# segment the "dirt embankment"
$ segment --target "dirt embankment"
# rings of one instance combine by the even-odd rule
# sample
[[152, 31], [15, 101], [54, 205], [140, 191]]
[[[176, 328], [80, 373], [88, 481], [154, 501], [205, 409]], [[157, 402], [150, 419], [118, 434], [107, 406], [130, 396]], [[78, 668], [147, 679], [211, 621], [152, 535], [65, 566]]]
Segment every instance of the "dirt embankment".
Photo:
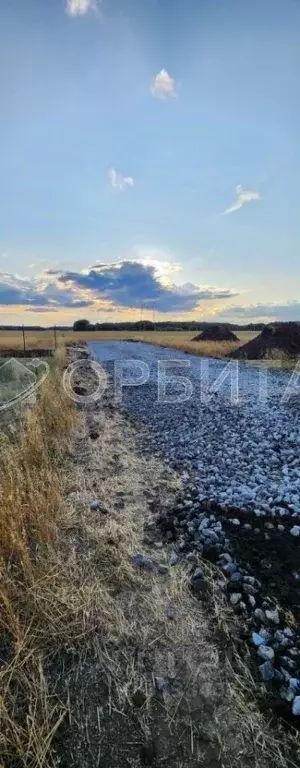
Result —
[[293, 358], [300, 356], [300, 323], [296, 322], [278, 323], [274, 325], [266, 327], [258, 336], [236, 350], [229, 356], [239, 359], [259, 360], [270, 357], [278, 358], [282, 355]]

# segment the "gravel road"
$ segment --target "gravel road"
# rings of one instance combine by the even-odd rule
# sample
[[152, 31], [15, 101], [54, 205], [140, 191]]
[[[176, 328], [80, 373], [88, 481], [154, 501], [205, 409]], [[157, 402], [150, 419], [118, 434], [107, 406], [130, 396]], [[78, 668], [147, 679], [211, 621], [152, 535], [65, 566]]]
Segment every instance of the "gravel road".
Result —
[[[122, 390], [123, 404], [147, 426], [149, 448], [161, 449], [174, 466], [184, 474], [192, 471], [199, 488], [199, 499], [208, 499], [230, 507], [253, 510], [257, 517], [269, 516], [297, 518], [300, 513], [300, 431], [299, 427], [300, 395], [283, 396], [292, 376], [284, 371], [263, 373], [256, 368], [241, 363], [238, 368], [238, 392], [236, 368], [232, 368], [232, 378], [226, 361], [198, 357], [173, 350], [142, 343], [113, 341], [89, 344], [93, 357], [113, 374], [116, 370], [115, 381], [139, 381], [142, 373], [146, 379], [147, 371], [142, 372], [137, 363], [141, 361], [149, 366], [149, 380], [141, 386], [124, 386]], [[176, 377], [176, 382], [163, 384], [164, 371], [167, 378]], [[291, 528], [293, 535], [300, 535], [300, 529], [296, 525]], [[219, 389], [214, 393], [211, 389], [219, 378]], [[179, 377], [188, 378], [191, 383], [185, 386]], [[180, 397], [189, 395], [189, 399], [179, 403]], [[158, 384], [158, 370], [160, 366], [160, 390]], [[225, 368], [227, 376], [221, 384], [220, 375], [225, 376]]]
[[[113, 376], [108, 382], [131, 416], [144, 426], [138, 430], [144, 453], [161, 452], [182, 477], [182, 494], [175, 507], [158, 521], [165, 539], [175, 543], [169, 566], [175, 566], [183, 558], [197, 564], [199, 555], [217, 563], [226, 576], [226, 591], [232, 609], [243, 618], [246, 635], [259, 680], [267, 683], [270, 709], [300, 725], [300, 602], [299, 597], [300, 469], [299, 392], [286, 391], [291, 384], [291, 374], [282, 371], [263, 373], [257, 368], [242, 364], [237, 369], [226, 361], [202, 358], [147, 344], [117, 341], [90, 344], [91, 355]], [[201, 594], [205, 585], [200, 567], [196, 568], [192, 578], [193, 589]]]

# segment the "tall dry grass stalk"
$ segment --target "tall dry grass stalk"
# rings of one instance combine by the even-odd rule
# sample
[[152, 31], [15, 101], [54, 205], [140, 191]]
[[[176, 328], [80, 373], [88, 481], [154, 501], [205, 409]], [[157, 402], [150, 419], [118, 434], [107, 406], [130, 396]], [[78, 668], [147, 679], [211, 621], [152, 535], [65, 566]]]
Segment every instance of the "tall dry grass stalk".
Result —
[[[73, 403], [65, 394], [61, 384], [61, 371], [65, 361], [65, 352], [60, 350], [53, 360], [49, 377], [40, 389], [35, 405], [25, 411], [22, 418], [17, 421], [12, 435], [8, 437], [6, 432], [1, 434], [0, 445], [0, 601], [2, 606], [0, 616], [0, 634], [5, 640], [5, 646], [8, 657], [12, 660], [22, 646], [29, 627], [28, 597], [33, 584], [40, 577], [36, 554], [39, 546], [48, 542], [53, 538], [53, 525], [60, 507], [62, 462], [68, 450], [68, 444], [75, 417]], [[14, 421], [14, 413], [12, 409], [10, 420]]]
[[[17, 571], [21, 581], [31, 579], [36, 545], [41, 541], [48, 541], [52, 535], [52, 526], [60, 504], [60, 482], [61, 462], [67, 450], [70, 433], [74, 422], [74, 414], [73, 403], [65, 394], [61, 385], [60, 372], [63, 360], [61, 351], [53, 363], [49, 377], [41, 389], [35, 405], [26, 412], [21, 420], [16, 435], [12, 438], [2, 434], [0, 448], [0, 502], [1, 506], [0, 525], [0, 560], [2, 576], [7, 572]], [[12, 410], [10, 418], [14, 418]]]

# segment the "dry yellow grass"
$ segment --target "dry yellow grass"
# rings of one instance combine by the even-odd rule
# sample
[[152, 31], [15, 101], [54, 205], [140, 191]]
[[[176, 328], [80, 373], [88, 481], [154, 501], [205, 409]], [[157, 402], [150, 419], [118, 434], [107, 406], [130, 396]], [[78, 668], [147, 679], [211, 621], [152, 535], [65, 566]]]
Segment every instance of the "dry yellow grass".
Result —
[[40, 647], [36, 649], [36, 636], [44, 622], [46, 606], [37, 604], [36, 595], [43, 593], [42, 586], [55, 577], [47, 557], [47, 549], [53, 541], [55, 526], [61, 503], [62, 461], [68, 450], [68, 443], [75, 416], [72, 401], [66, 397], [60, 383], [60, 370], [64, 363], [64, 351], [60, 350], [53, 363], [50, 377], [41, 389], [37, 403], [22, 414], [20, 421], [11, 410], [11, 437], [1, 431], [0, 458], [0, 635], [2, 663], [0, 677], [0, 754], [9, 759], [13, 757], [25, 765], [39, 766], [45, 764], [53, 736], [61, 720], [62, 710], [54, 699], [48, 697]]
[[[200, 355], [221, 356], [228, 354], [239, 346], [254, 338], [258, 333], [243, 331], [236, 332], [240, 342], [195, 342], [191, 341], [196, 332], [178, 331], [174, 332], [170, 331], [153, 332], [145, 331], [137, 332], [131, 331], [103, 331], [87, 332], [57, 331], [57, 345], [75, 342], [112, 340], [123, 339], [135, 339], [162, 346], [166, 346]], [[43, 331], [25, 331], [26, 349], [54, 349], [54, 332], [49, 330]], [[17, 350], [23, 349], [23, 339], [21, 331], [0, 331], [0, 358], [1, 351], [6, 349]]]

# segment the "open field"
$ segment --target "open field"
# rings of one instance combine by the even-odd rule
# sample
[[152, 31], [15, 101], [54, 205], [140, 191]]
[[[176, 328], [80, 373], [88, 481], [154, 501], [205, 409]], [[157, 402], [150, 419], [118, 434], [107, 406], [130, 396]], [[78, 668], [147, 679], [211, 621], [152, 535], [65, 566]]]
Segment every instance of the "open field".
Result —
[[[258, 334], [248, 331], [239, 331], [235, 334], [239, 337], [239, 343], [225, 342], [193, 342], [192, 338], [196, 335], [196, 331], [159, 332], [143, 331], [135, 333], [131, 331], [109, 331], [77, 332], [69, 331], [57, 331], [57, 344], [76, 342], [119, 339], [121, 340], [132, 339], [139, 340], [158, 345], [170, 347], [195, 354], [211, 356], [222, 356], [227, 354], [254, 338]], [[55, 349], [54, 330], [44, 330], [42, 331], [25, 331], [25, 337], [26, 349]], [[22, 331], [0, 331], [0, 357], [3, 350], [23, 350], [23, 340]]]

